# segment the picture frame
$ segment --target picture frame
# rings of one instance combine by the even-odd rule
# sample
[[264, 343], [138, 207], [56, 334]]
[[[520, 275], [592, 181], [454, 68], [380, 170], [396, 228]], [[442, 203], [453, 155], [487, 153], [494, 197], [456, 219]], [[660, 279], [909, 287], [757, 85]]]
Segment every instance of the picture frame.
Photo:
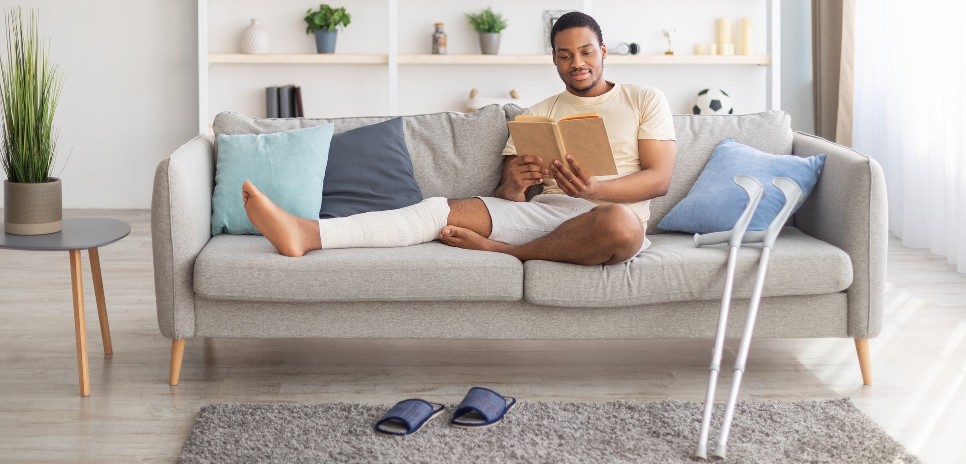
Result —
[[545, 52], [551, 55], [553, 48], [550, 39], [550, 33], [555, 22], [563, 15], [570, 12], [572, 10], [543, 10], [543, 19], [545, 34], [544, 32]]

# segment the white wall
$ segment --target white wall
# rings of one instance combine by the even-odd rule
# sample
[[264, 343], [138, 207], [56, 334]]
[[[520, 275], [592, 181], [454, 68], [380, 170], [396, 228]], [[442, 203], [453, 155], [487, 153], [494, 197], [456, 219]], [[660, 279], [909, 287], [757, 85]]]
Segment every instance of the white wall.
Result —
[[[192, 0], [0, 0], [4, 9], [17, 5], [40, 8], [41, 33], [50, 43], [52, 57], [68, 74], [55, 123], [60, 129], [60, 158], [54, 172], [64, 179], [65, 208], [149, 208], [155, 165], [197, 132], [196, 41], [196, 2]], [[309, 115], [346, 116], [387, 112], [386, 67], [272, 67], [212, 65], [212, 113], [229, 108], [257, 115], [263, 111], [263, 86], [295, 82], [303, 85]], [[693, 43], [714, 41], [714, 17], [753, 17], [757, 52], [765, 52], [764, 0], [690, 0], [684, 3], [667, 0], [597, 0], [592, 13], [602, 25], [607, 43], [638, 41], [646, 53], [658, 53], [664, 46], [660, 31], [666, 24], [676, 26], [675, 50], [680, 54], [692, 54]], [[445, 21], [452, 53], [477, 53], [476, 37], [463, 18], [463, 12], [480, 9], [490, 4], [511, 18], [501, 53], [541, 53], [543, 46], [542, 9], [580, 9], [581, 0], [535, 0], [531, 2], [408, 0], [400, 2], [400, 53], [428, 53], [433, 21]], [[512, 87], [518, 90], [528, 104], [563, 89], [548, 59], [548, 66], [502, 67], [400, 66], [400, 113], [459, 110], [470, 88], [479, 88], [481, 97], [502, 96]], [[641, 83], [664, 89], [676, 113], [688, 113], [693, 92], [708, 86], [719, 86], [732, 91], [739, 114], [764, 110], [765, 68], [750, 66], [607, 66], [607, 77], [612, 80]], [[219, 15], [209, 31], [210, 51], [237, 51], [237, 36], [253, 17], [259, 17], [272, 29], [275, 52], [312, 52], [313, 43], [300, 19], [312, 2], [248, 0], [211, 0], [211, 13]], [[783, 77], [782, 105], [793, 114], [793, 126], [808, 131], [811, 123], [811, 94], [804, 84], [803, 64], [810, 82], [810, 59], [794, 59], [795, 54], [810, 53], [810, 41], [790, 39], [810, 30], [807, 22], [808, 0], [783, 0], [783, 63], [796, 71]], [[339, 40], [339, 53], [384, 53], [387, 47], [385, 0], [343, 0], [355, 19]]]
[[781, 96], [782, 108], [792, 116], [792, 129], [814, 134], [814, 114], [812, 65], [811, 0], [781, 0], [781, 57], [782, 61], [781, 80]]
[[60, 131], [59, 154], [54, 173], [63, 179], [64, 208], [150, 208], [154, 170], [158, 163], [197, 132], [196, 37], [196, 9], [194, 0], [147, 0], [2, 0], [3, 10], [19, 5], [39, 9], [40, 33], [49, 43], [51, 59], [65, 72], [65, 81], [55, 121]]

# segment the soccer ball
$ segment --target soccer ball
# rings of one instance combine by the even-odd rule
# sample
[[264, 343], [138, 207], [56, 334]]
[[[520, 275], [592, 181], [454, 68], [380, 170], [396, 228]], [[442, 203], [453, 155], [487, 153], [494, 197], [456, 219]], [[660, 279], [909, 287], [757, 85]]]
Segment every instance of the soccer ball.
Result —
[[733, 114], [734, 110], [732, 102], [729, 95], [724, 91], [720, 89], [715, 89], [705, 89], [699, 92], [693, 107], [693, 114], [698, 115], [714, 115]]

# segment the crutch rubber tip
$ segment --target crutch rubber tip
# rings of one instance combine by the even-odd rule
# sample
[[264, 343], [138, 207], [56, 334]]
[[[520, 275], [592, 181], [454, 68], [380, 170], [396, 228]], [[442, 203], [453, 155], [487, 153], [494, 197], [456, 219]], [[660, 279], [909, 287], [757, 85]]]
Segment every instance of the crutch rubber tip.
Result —
[[716, 452], [711, 455], [710, 461], [721, 461], [725, 460], [725, 453], [723, 452], [720, 453]]
[[698, 462], [702, 462], [707, 460], [706, 456], [695, 454], [690, 456], [690, 460], [693, 461]]

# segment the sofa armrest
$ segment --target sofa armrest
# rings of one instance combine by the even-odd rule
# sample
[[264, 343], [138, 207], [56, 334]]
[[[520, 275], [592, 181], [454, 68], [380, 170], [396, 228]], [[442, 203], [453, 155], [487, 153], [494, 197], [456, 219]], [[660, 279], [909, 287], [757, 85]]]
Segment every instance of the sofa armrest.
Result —
[[827, 242], [845, 251], [850, 256], [853, 269], [853, 283], [848, 289], [848, 334], [854, 338], [870, 338], [878, 335], [881, 329], [885, 295], [886, 265], [888, 246], [887, 201], [884, 174], [876, 161], [854, 150], [806, 133], [796, 132], [793, 139], [793, 155], [808, 156], [824, 153], [826, 157], [824, 170], [816, 187], [793, 219], [797, 228], [810, 235]]
[[214, 182], [215, 161], [212, 139], [207, 136], [198, 136], [182, 146], [158, 165], [154, 182], [152, 205], [152, 239], [157, 313], [159, 328], [163, 335], [172, 339], [193, 337], [195, 328], [193, 272], [195, 259], [210, 239], [211, 201]]

